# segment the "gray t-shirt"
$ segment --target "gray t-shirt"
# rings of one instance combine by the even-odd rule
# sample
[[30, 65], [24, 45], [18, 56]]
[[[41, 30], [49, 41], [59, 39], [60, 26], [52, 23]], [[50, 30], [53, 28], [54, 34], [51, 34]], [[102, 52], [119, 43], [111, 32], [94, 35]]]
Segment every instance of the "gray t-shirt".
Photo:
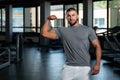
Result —
[[83, 26], [85, 25], [81, 25], [78, 27], [71, 27], [65, 28], [67, 27], [61, 27], [56, 30], [57, 35], [60, 39], [61, 37], [62, 43], [63, 41], [63, 46], [65, 51], [66, 59], [66, 63], [67, 65], [76, 66], [90, 66], [90, 53], [89, 55], [90, 41], [91, 41], [97, 38], [97, 37], [94, 31], [91, 27]]

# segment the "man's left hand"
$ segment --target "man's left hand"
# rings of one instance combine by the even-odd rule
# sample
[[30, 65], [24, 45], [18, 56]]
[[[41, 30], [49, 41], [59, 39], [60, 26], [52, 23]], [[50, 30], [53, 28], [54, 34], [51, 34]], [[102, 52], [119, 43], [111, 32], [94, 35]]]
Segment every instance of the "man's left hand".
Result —
[[92, 75], [95, 75], [99, 73], [100, 71], [100, 66], [98, 65], [94, 65], [92, 68]]

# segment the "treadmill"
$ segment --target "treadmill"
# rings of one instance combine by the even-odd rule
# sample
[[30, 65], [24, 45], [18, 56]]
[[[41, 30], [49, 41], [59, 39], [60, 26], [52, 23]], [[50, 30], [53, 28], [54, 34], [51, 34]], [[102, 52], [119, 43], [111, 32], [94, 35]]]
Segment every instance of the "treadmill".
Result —
[[[119, 60], [120, 60], [120, 57], [117, 56], [120, 55], [120, 44], [119, 41], [116, 36], [117, 36], [117, 34], [120, 32], [120, 26], [116, 26], [107, 30], [107, 31], [101, 33], [97, 33], [98, 36], [99, 34], [102, 35], [105, 41], [105, 40], [109, 48], [108, 50], [103, 50], [103, 53], [105, 53], [103, 54], [103, 57], [108, 57], [107, 59], [109, 59], [114, 62], [114, 61], [117, 61], [120, 62]], [[113, 43], [114, 43], [115, 46], [113, 46]], [[112, 42], [114, 42], [112, 43]]]

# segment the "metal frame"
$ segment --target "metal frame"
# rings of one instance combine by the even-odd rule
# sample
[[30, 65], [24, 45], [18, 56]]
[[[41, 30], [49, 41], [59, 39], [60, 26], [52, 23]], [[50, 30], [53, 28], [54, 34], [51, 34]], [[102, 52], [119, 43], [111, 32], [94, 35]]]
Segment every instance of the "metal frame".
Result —
[[10, 65], [10, 49], [6, 47], [0, 47], [0, 49], [5, 49], [1, 54], [0, 52], [0, 56], [5, 55], [3, 54], [8, 54], [8, 61], [4, 63], [0, 64], [0, 69], [4, 68]]

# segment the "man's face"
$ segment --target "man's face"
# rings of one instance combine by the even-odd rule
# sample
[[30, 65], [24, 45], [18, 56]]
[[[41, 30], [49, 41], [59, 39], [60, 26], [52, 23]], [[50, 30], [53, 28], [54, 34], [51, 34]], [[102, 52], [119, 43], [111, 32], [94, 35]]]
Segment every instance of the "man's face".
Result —
[[79, 17], [76, 11], [70, 11], [66, 13], [68, 15], [66, 17], [70, 25], [73, 26], [77, 23]]

